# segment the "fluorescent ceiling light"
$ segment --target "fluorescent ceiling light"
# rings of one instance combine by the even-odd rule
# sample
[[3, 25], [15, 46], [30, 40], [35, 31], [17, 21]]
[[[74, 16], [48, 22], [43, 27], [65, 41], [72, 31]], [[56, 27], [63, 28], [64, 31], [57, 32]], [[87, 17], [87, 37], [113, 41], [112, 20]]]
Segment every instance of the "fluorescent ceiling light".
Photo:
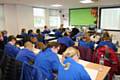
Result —
[[54, 4], [50, 6], [54, 7], [61, 7], [63, 5], [57, 4]]
[[94, 1], [90, 0], [80, 0], [80, 3], [86, 4], [87, 3], [94, 3]]

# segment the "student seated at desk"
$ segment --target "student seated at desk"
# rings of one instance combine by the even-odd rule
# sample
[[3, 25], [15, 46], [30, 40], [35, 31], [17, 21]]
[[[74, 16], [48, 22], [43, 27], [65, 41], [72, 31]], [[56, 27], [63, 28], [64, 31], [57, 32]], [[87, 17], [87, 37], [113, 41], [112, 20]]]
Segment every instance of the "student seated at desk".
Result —
[[2, 33], [0, 31], [0, 49], [4, 49], [4, 39]]
[[78, 59], [79, 61], [80, 54], [78, 50], [72, 47], [68, 47], [70, 48], [67, 48], [65, 52], [63, 54], [63, 63], [64, 64], [60, 65], [58, 72], [58, 80], [91, 80], [89, 75], [88, 74], [85, 70], [83, 66], [82, 65], [77, 63]]
[[102, 63], [103, 65], [111, 67], [111, 68], [108, 75], [109, 75], [108, 78], [109, 76], [109, 80], [112, 80], [113, 77], [116, 72], [119, 72], [118, 68], [119, 62], [117, 55], [116, 55], [114, 50], [107, 45], [103, 45], [105, 46], [102, 46], [96, 49], [93, 55], [93, 60], [92, 58], [93, 62], [99, 63], [99, 65], [102, 57], [103, 61]]
[[59, 32], [60, 30], [62, 33], [65, 32], [64, 24], [60, 24]]
[[40, 29], [37, 29], [36, 32], [37, 36], [36, 36], [39, 42], [43, 42], [44, 44], [45, 39], [44, 41], [45, 36], [40, 32]]
[[84, 37], [80, 40], [79, 41], [78, 46], [81, 46], [85, 48], [91, 48], [89, 49], [94, 50], [94, 46], [95, 42], [91, 41], [89, 36], [82, 36]]
[[46, 45], [44, 43], [40, 42], [39, 41], [36, 45], [36, 48], [42, 50], [40, 51], [44, 51], [46, 47]]
[[82, 36], [84, 37], [80, 40], [79, 41], [78, 46], [83, 46], [81, 47], [89, 48], [88, 44], [87, 43], [87, 37], [86, 36]]
[[38, 42], [38, 39], [34, 36], [35, 37], [30, 37], [30, 43], [31, 41], [34, 45], [35, 47]]
[[68, 47], [73, 46], [74, 45], [74, 41], [68, 36], [70, 35], [69, 32], [65, 32], [64, 35], [64, 37], [58, 38], [57, 42], [60, 43], [61, 43], [65, 45]]
[[110, 48], [111, 48], [115, 51], [117, 51], [117, 49], [115, 45], [111, 42], [109, 37], [105, 37], [104, 36], [103, 41], [100, 42], [97, 47], [98, 48], [102, 46], [106, 45]]
[[22, 29], [21, 30], [21, 37], [24, 38], [29, 35], [26, 33], [26, 29], [24, 28]]
[[50, 33], [50, 29], [48, 29], [48, 28], [45, 24], [43, 32], [41, 33], [45, 34], [49, 34]]
[[24, 45], [25, 48], [19, 51], [19, 53], [17, 55], [16, 60], [20, 61], [20, 62], [33, 63], [36, 56], [33, 52], [32, 49], [33, 51], [33, 44], [32, 43], [28, 41], [28, 43], [27, 41]]
[[59, 43], [55, 42], [52, 42], [48, 43], [46, 50], [43, 51], [39, 53], [35, 60], [35, 64], [34, 65], [40, 69], [38, 70], [41, 70], [44, 75], [44, 80], [54, 80], [54, 77], [53, 72], [57, 72], [58, 70], [58, 69], [60, 62], [58, 57], [57, 54], [60, 48], [60, 47]]
[[62, 31], [60, 30], [56, 30], [55, 33], [55, 37], [57, 38], [62, 37]]
[[37, 37], [37, 36], [31, 28], [29, 31], [28, 29], [28, 36], [31, 37]]
[[74, 40], [76, 40], [74, 36], [79, 33], [79, 29], [75, 28], [73, 28], [71, 32], [70, 37]]
[[12, 35], [8, 37], [8, 41], [9, 41], [5, 46], [4, 50], [5, 54], [6, 54], [14, 58], [16, 57], [16, 56], [20, 50], [19, 48], [15, 46], [16, 40], [16, 38]]
[[8, 33], [5, 29], [3, 32], [2, 30], [3, 39], [4, 37], [4, 44], [7, 44], [8, 40]]

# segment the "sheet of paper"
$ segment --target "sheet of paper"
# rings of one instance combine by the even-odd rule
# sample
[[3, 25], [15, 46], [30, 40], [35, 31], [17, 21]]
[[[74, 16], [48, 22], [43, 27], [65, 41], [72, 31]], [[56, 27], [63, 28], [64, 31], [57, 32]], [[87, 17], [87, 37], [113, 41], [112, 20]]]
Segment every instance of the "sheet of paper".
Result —
[[24, 46], [21, 46], [20, 49], [24, 49]]
[[36, 55], [42, 50], [34, 48], [33, 51]]
[[97, 74], [98, 74], [98, 70], [87, 68], [85, 66], [85, 69], [88, 73], [91, 79], [92, 80], [96, 80]]
[[90, 62], [82, 60], [79, 60], [78, 63], [84, 66], [84, 67], [88, 65]]

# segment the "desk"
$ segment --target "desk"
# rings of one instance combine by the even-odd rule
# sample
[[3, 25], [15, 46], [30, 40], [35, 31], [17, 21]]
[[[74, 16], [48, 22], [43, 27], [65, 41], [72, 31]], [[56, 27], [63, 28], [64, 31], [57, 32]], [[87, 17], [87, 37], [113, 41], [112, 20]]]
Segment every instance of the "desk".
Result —
[[46, 35], [45, 37], [45, 41], [48, 41], [57, 39], [57, 38], [52, 36]]
[[105, 66], [93, 63], [90, 62], [86, 67], [89, 68], [97, 70], [101, 67], [102, 69], [100, 72], [99, 70], [96, 78], [96, 80], [104, 80], [104, 79], [109, 71], [110, 69], [110, 67]]
[[[104, 80], [104, 79], [109, 71], [110, 69], [110, 67], [105, 66], [98, 64], [97, 64], [90, 62], [82, 60], [80, 60], [77, 62], [85, 67], [83, 68], [87, 68], [91, 69], [96, 70], [98, 71], [98, 73], [95, 80]], [[60, 55], [58, 55], [58, 56], [61, 62], [61, 60], [62, 56]], [[99, 71], [99, 69], [99, 68], [103, 69]], [[94, 73], [92, 76], [94, 77]]]
[[56, 37], [50, 36], [45, 36], [45, 40], [47, 40], [55, 38]]
[[18, 41], [24, 40], [21, 38], [16, 38], [17, 42]]

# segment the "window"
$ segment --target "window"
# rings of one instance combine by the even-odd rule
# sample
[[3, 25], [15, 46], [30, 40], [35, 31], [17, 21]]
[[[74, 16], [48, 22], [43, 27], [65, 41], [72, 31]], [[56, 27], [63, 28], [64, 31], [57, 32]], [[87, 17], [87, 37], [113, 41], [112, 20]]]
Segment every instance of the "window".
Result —
[[3, 6], [1, 4], [0, 7], [0, 31], [4, 29], [4, 22], [5, 24], [4, 19], [3, 10]]
[[45, 25], [45, 9], [39, 8], [33, 8], [33, 12], [34, 20], [34, 27], [36, 27], [37, 28]]
[[60, 16], [50, 16], [49, 19], [50, 26], [59, 26], [60, 24]]
[[60, 24], [60, 17], [59, 10], [51, 10], [53, 9], [49, 10], [49, 25], [52, 27], [58, 27]]

